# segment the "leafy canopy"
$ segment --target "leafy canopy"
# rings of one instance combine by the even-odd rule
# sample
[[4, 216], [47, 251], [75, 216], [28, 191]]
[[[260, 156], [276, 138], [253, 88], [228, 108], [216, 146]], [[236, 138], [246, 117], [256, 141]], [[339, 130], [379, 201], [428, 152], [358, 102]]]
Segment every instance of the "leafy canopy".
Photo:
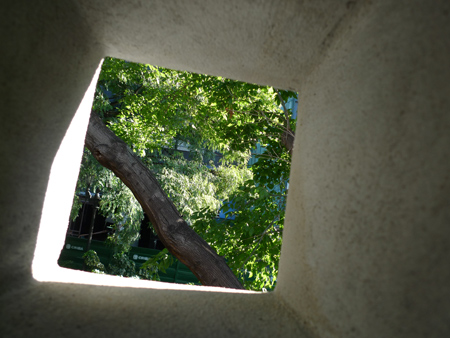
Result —
[[[105, 58], [96, 91], [93, 108], [103, 119], [109, 128], [135, 151], [155, 175], [163, 188], [187, 221], [205, 240], [227, 259], [227, 263], [248, 288], [259, 290], [273, 286], [277, 274], [290, 165], [290, 155], [280, 142], [283, 132], [295, 129], [295, 123], [289, 112], [280, 108], [294, 93], [217, 77], [172, 70], [110, 58]], [[100, 211], [114, 221], [114, 234], [108, 239], [120, 254], [126, 253], [137, 238], [143, 217], [142, 209], [132, 194], [118, 178], [97, 163], [86, 150], [79, 177], [78, 191], [101, 191]], [[257, 148], [263, 150], [252, 156], [258, 160], [254, 165], [248, 166], [249, 157]], [[216, 219], [220, 209], [226, 214], [226, 219]], [[189, 158], [183, 155], [180, 149], [189, 149]], [[146, 267], [162, 264], [153, 260]]]

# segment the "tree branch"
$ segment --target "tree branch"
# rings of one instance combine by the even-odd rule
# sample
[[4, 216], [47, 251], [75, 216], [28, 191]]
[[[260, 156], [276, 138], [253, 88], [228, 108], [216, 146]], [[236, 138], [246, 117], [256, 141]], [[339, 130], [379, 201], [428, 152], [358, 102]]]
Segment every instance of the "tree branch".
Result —
[[128, 147], [125, 143], [106, 127], [96, 113], [92, 111], [85, 142], [87, 147], [100, 164], [114, 172], [133, 193], [150, 220], [159, 238], [170, 252], [190, 269], [203, 285], [226, 287], [230, 288], [243, 289], [241, 284], [226, 263], [223, 257], [219, 256], [205, 241], [188, 226], [172, 202], [167, 196], [152, 173]]

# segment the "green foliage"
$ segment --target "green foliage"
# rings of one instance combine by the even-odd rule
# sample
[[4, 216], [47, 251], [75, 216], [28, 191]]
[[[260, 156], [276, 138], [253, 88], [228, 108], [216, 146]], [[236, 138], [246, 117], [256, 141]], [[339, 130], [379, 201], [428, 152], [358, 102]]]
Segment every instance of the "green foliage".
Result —
[[128, 252], [131, 248], [131, 244], [139, 238], [139, 232], [141, 223], [144, 218], [142, 208], [132, 193], [125, 184], [110, 171], [107, 172], [103, 178], [101, 188], [103, 193], [99, 208], [103, 215], [107, 216], [114, 222], [112, 226], [114, 233], [108, 237], [108, 242], [115, 247], [117, 252]]
[[261, 290], [265, 288], [272, 288], [276, 280], [282, 240], [282, 234], [287, 194], [286, 186], [288, 176], [282, 177], [265, 176], [264, 166], [261, 159], [253, 168], [254, 178], [245, 182], [235, 193], [231, 195], [222, 210], [226, 213], [227, 218], [223, 220], [215, 220], [213, 213], [203, 210], [193, 216], [196, 220], [193, 226], [196, 231], [203, 234], [204, 239], [208, 242], [217, 250], [219, 254], [227, 258], [227, 263], [239, 278], [245, 287], [254, 290]]
[[[216, 249], [218, 253], [227, 258], [227, 263], [238, 277], [246, 288], [256, 290], [270, 289], [274, 287], [276, 280], [280, 255], [291, 160], [291, 156], [281, 143], [281, 133], [287, 129], [291, 132], [295, 133], [295, 120], [288, 118], [278, 112], [261, 112], [259, 119], [255, 118], [250, 124], [240, 124], [238, 131], [232, 131], [234, 137], [241, 133], [253, 133], [252, 129], [258, 129], [251, 123], [258, 123], [265, 126], [263, 132], [258, 133], [259, 144], [264, 146], [264, 152], [255, 155], [257, 162], [251, 166], [252, 177], [241, 184], [239, 188], [231, 193], [226, 201], [222, 210], [228, 216], [223, 220], [214, 219], [214, 213], [204, 209], [192, 216], [195, 220], [193, 227], [211, 245]], [[277, 102], [284, 102], [293, 93], [287, 92], [278, 92]]]
[[172, 255], [169, 254], [166, 248], [161, 251], [155, 256], [147, 260], [140, 268], [139, 275], [141, 278], [153, 280], [160, 281], [159, 272], [160, 271], [164, 273], [175, 261]]
[[[272, 287], [277, 275], [291, 157], [281, 143], [283, 131], [295, 131], [295, 120], [290, 119], [290, 112], [280, 109], [294, 93], [217, 77], [172, 70], [110, 58], [105, 58], [95, 94], [93, 109], [102, 116], [108, 127], [127, 143], [153, 172], [163, 188], [188, 223], [227, 260], [228, 264], [248, 288], [259, 290]], [[77, 188], [78, 192], [100, 192], [102, 197], [99, 208], [100, 212], [114, 221], [114, 234], [107, 239], [116, 249], [113, 263], [108, 269], [108, 273], [159, 280], [158, 273], [168, 266], [171, 256], [164, 252], [148, 261], [140, 271], [136, 272], [134, 264], [126, 254], [139, 235], [139, 229], [143, 216], [142, 209], [132, 194], [115, 175], [98, 164], [87, 150], [84, 155]], [[251, 168], [246, 167], [251, 153], [258, 144], [266, 149]], [[219, 223], [216, 218], [222, 205], [228, 217]], [[181, 147], [189, 149], [190, 161], [186, 160], [180, 152]], [[213, 162], [220, 152], [220, 163]], [[79, 205], [74, 205], [74, 214]]]
[[[127, 253], [114, 253], [112, 259], [106, 270], [105, 266], [101, 262], [97, 254], [94, 250], [90, 250], [83, 254], [84, 263], [88, 272], [103, 273], [125, 277], [131, 277], [139, 279], [143, 279], [160, 281], [159, 271], [165, 273], [168, 268], [175, 262], [173, 256], [169, 254], [167, 249], [164, 249], [153, 257], [149, 259], [136, 271], [136, 265], [129, 257]], [[61, 261], [59, 265], [70, 268], [76, 268], [74, 263], [71, 261]]]
[[238, 189], [239, 185], [252, 176], [251, 171], [244, 165], [228, 165], [216, 166], [211, 162], [207, 165], [197, 160], [187, 160], [181, 156], [162, 156], [158, 162], [154, 162], [149, 165], [164, 190], [188, 223], [192, 224], [192, 215], [197, 212], [206, 208], [217, 213], [220, 208], [223, 200], [227, 199], [229, 195]]
[[[139, 232], [141, 223], [144, 218], [144, 214], [140, 205], [132, 193], [119, 178], [110, 171], [99, 164], [88, 150], [85, 149], [80, 169], [80, 173], [78, 178], [77, 189], [78, 194], [83, 193], [88, 196], [92, 191], [96, 192], [100, 192], [101, 196], [99, 207], [99, 212], [112, 220], [114, 233], [108, 237], [108, 242], [115, 247], [117, 252], [126, 252], [130, 250], [131, 244], [139, 238]], [[72, 207], [72, 214], [78, 214], [81, 203], [74, 203]]]
[[[267, 124], [281, 125], [285, 114], [280, 112], [276, 91], [272, 88], [204, 75], [172, 70], [110, 58], [105, 58], [94, 103], [94, 110], [102, 113], [110, 128], [137, 152], [142, 155], [147, 151], [160, 150], [165, 147], [173, 149], [177, 142], [186, 142], [192, 150], [211, 149], [221, 151], [228, 161], [245, 162], [249, 152], [260, 138], [266, 135]], [[114, 98], [107, 99], [107, 93], [114, 93]]]
[[82, 257], [84, 260], [85, 265], [87, 270], [91, 272], [94, 272], [101, 273], [105, 271], [105, 267], [104, 266], [101, 262], [97, 254], [94, 250], [90, 250], [86, 252], [85, 252]]
[[82, 203], [77, 195], [75, 193], [73, 200], [72, 207], [71, 211], [70, 218], [72, 221], [75, 221], [79, 214], [79, 210], [81, 209], [82, 205]]
[[132, 277], [136, 275], [136, 269], [134, 261], [131, 260], [125, 252], [119, 252], [114, 254], [111, 262], [108, 267], [108, 273], [114, 275], [126, 277]]

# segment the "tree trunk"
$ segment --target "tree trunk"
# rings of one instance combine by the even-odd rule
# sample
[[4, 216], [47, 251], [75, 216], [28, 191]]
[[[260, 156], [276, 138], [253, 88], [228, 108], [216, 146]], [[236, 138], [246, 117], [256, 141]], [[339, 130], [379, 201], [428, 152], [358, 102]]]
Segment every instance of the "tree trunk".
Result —
[[152, 223], [159, 238], [170, 252], [190, 269], [203, 285], [243, 289], [241, 284], [226, 263], [223, 257], [219, 256], [200, 236], [188, 226], [172, 202], [167, 196], [151, 172], [121, 139], [105, 126], [96, 113], [92, 111], [85, 142], [87, 147], [100, 164], [114, 172], [130, 189], [139, 202]]

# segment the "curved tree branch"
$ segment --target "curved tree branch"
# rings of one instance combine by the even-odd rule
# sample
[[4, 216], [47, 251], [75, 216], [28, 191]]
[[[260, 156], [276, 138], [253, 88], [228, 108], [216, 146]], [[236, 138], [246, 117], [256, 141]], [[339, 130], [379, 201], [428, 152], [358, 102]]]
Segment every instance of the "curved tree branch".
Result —
[[173, 255], [190, 269], [203, 285], [243, 289], [241, 284], [226, 263], [223, 257], [219, 256], [203, 239], [188, 226], [172, 202], [167, 196], [151, 172], [123, 141], [107, 128], [95, 112], [92, 111], [86, 136], [85, 144], [100, 164], [114, 172], [134, 194], [152, 223], [159, 238]]

